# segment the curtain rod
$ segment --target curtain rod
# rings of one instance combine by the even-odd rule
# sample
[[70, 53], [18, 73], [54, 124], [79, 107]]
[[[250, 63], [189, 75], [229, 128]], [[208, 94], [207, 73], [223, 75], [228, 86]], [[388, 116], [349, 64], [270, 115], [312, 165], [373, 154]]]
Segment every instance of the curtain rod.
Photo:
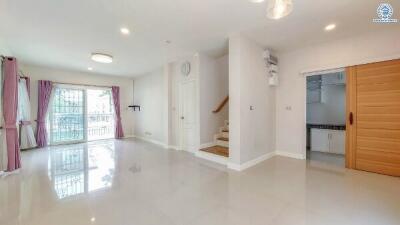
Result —
[[4, 56], [5, 55], [0, 55], [1, 59], [3, 60], [9, 58], [7, 59], [12, 59], [12, 57]]
[[80, 86], [95, 87], [108, 88], [112, 88], [112, 86], [95, 85], [83, 84], [70, 83], [60, 82], [52, 82], [55, 84], [70, 85]]

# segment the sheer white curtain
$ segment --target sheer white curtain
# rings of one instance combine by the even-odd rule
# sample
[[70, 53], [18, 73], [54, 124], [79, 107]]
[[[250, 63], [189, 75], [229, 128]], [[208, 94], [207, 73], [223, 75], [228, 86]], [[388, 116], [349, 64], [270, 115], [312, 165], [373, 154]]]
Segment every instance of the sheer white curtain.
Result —
[[18, 86], [18, 119], [21, 123], [20, 138], [20, 148], [23, 149], [32, 148], [37, 146], [34, 133], [32, 128], [31, 121], [30, 116], [31, 118], [31, 110], [30, 101], [28, 93], [25, 79], [20, 79]]

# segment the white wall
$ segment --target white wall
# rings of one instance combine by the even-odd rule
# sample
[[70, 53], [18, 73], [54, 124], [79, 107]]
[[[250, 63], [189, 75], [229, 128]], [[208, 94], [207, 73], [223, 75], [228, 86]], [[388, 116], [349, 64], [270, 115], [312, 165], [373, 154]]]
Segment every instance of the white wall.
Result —
[[147, 138], [160, 142], [165, 143], [167, 142], [164, 126], [165, 122], [168, 118], [166, 114], [167, 110], [164, 103], [168, 101], [168, 97], [164, 94], [166, 90], [164, 72], [164, 68], [160, 68], [150, 73], [134, 79], [134, 103], [141, 106], [141, 111], [134, 112], [134, 119], [135, 123], [134, 132], [135, 136]]
[[[229, 54], [225, 55], [216, 59], [217, 69], [219, 88], [220, 89], [218, 93], [220, 94], [219, 96], [223, 98], [229, 95]], [[225, 106], [220, 112], [219, 120], [220, 122], [219, 123], [224, 122], [224, 120], [229, 120], [229, 101]], [[221, 102], [222, 98], [221, 100], [218, 102]]]
[[204, 55], [200, 55], [199, 59], [200, 61], [199, 74], [200, 96], [200, 144], [208, 144], [214, 142], [214, 135], [219, 132], [219, 128], [224, 125], [224, 120], [228, 120], [228, 110], [229, 106], [227, 105], [218, 113], [211, 112], [216, 109], [221, 102], [229, 94], [228, 85], [229, 87], [228, 59], [227, 55], [217, 59]]
[[38, 80], [48, 80], [56, 82], [74, 83], [79, 84], [112, 86], [113, 85], [120, 87], [121, 116], [125, 136], [131, 136], [133, 133], [133, 114], [129, 108], [128, 110], [128, 105], [132, 104], [133, 100], [133, 84], [132, 79], [123, 77], [98, 75], [93, 73], [86, 73], [71, 71], [49, 68], [27, 65], [22, 65], [19, 67], [23, 70], [24, 74], [31, 78], [31, 94], [32, 116], [32, 120], [37, 118], [38, 85]]
[[321, 93], [323, 101], [319, 103], [313, 103], [307, 104], [307, 123], [314, 124], [325, 124], [340, 125], [344, 125], [346, 121], [346, 98], [345, 89], [346, 89], [345, 85], [325, 85], [321, 87]]
[[[154, 71], [134, 79], [134, 103], [142, 107], [142, 112], [135, 112], [135, 128], [134, 135], [138, 137], [145, 138], [159, 143], [172, 148], [180, 148], [181, 132], [180, 128], [181, 122], [179, 109], [180, 99], [179, 84], [185, 79], [198, 79], [198, 57], [196, 56], [169, 63]], [[181, 70], [181, 64], [188, 60], [191, 64], [191, 72], [187, 77], [183, 77]], [[198, 124], [198, 115], [195, 115], [197, 126]], [[198, 125], [196, 131], [198, 137]], [[198, 98], [193, 101], [198, 101]]]
[[0, 55], [8, 56], [12, 56], [12, 54], [8, 47], [7, 47], [4, 42], [0, 37]]
[[312, 70], [323, 70], [337, 68], [371, 62], [381, 59], [388, 59], [400, 57], [400, 28], [395, 30], [369, 34], [364, 34], [360, 36], [349, 38], [323, 44], [311, 46], [289, 52], [279, 54], [279, 68], [280, 84], [277, 88], [277, 96], [276, 113], [277, 117], [276, 132], [276, 150], [300, 155], [305, 153], [306, 137], [306, 130], [305, 126], [306, 114], [306, 84], [305, 77], [299, 73]]
[[[229, 41], [229, 87], [230, 105], [229, 109], [230, 123], [230, 159], [232, 163], [241, 164], [257, 158], [275, 150], [275, 88], [268, 85], [267, 71], [265, 65], [262, 55], [264, 48], [242, 36], [232, 36]], [[251, 105], [254, 109], [250, 110]]]

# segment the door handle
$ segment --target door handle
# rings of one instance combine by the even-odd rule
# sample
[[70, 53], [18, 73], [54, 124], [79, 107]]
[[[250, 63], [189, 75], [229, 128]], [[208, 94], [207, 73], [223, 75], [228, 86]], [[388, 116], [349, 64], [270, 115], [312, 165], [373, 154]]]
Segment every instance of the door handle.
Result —
[[180, 119], [183, 120], [184, 120], [184, 116], [181, 116]]
[[352, 111], [351, 113], [350, 111], [349, 117], [349, 121], [350, 125], [353, 125], [353, 119], [354, 121], [353, 115]]

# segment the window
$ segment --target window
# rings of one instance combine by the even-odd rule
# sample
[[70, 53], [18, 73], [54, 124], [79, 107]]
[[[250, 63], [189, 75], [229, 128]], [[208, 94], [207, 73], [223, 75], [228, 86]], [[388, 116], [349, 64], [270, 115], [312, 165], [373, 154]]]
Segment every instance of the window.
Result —
[[49, 115], [49, 127], [50, 143], [53, 144], [76, 143], [87, 141], [111, 138], [114, 138], [114, 115], [111, 91], [110, 89], [105, 89], [83, 88], [79, 86], [63, 85], [57, 85], [54, 89]]
[[85, 103], [84, 94], [84, 90], [80, 89], [64, 88], [56, 87], [54, 91], [54, 95], [52, 103], [52, 107], [50, 115], [51, 120], [50, 123], [50, 127], [51, 143], [58, 144], [58, 143], [75, 142], [81, 142], [85, 140], [84, 129], [84, 109]]
[[88, 120], [88, 140], [96, 140], [110, 138], [114, 138], [114, 123], [115, 119], [114, 118], [112, 98], [110, 90], [95, 90], [87, 89], [88, 103], [88, 112], [87, 116]]

